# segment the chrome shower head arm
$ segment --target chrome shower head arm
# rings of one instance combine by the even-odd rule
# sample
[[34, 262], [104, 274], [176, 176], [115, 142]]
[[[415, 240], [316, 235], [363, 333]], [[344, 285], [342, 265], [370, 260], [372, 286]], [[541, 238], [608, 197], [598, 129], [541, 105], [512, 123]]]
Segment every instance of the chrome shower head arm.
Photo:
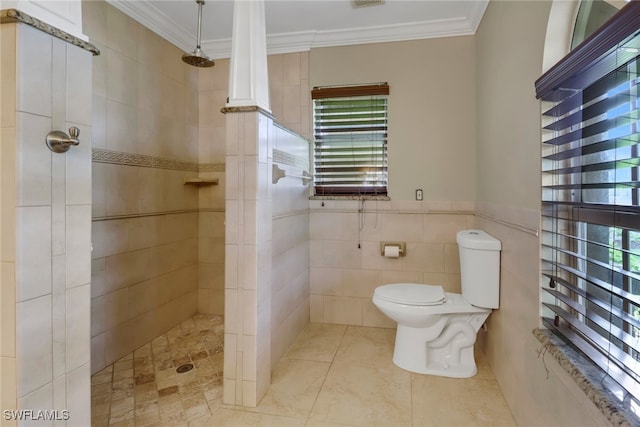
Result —
[[202, 52], [201, 47], [201, 38], [202, 16], [202, 7], [206, 2], [203, 0], [196, 0], [198, 7], [197, 36], [197, 42], [196, 49], [191, 53], [186, 53], [182, 55], [182, 60], [186, 63], [193, 66], [200, 67], [204, 67], [206, 68], [215, 66], [215, 61]]
[[202, 7], [205, 3], [204, 0], [195, 0], [198, 5], [198, 11], [197, 32], [197, 48], [201, 48], [201, 33], [202, 13]]

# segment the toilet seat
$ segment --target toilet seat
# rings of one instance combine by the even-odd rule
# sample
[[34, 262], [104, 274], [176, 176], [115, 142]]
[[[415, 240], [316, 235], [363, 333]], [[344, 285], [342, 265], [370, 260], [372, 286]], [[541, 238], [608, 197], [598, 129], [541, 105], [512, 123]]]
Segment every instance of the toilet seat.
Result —
[[440, 305], [444, 303], [446, 299], [446, 295], [442, 286], [407, 283], [399, 283], [380, 286], [375, 289], [374, 295], [381, 299], [385, 300], [389, 302], [407, 305], [422, 306]]

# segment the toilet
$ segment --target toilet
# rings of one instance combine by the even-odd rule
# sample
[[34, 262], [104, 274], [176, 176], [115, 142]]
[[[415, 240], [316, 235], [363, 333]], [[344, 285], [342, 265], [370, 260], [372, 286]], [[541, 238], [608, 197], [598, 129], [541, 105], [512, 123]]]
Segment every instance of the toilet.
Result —
[[459, 249], [462, 294], [445, 292], [442, 286], [408, 283], [388, 284], [375, 288], [373, 303], [387, 316], [397, 322], [397, 327], [393, 362], [400, 368], [417, 373], [459, 378], [473, 377], [477, 372], [474, 354], [474, 345], [478, 331], [493, 310], [499, 307], [499, 287], [501, 242], [481, 230], [464, 230], [457, 233], [456, 239]]

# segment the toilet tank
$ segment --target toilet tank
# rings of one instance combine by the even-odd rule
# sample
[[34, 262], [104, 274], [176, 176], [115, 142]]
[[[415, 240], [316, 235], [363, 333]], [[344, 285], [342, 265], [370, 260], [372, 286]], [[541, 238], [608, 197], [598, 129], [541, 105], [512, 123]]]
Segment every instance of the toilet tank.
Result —
[[500, 252], [502, 243], [482, 230], [463, 230], [457, 233], [457, 241], [459, 248], [461, 279], [461, 288], [463, 297], [472, 305], [485, 308], [499, 308]]

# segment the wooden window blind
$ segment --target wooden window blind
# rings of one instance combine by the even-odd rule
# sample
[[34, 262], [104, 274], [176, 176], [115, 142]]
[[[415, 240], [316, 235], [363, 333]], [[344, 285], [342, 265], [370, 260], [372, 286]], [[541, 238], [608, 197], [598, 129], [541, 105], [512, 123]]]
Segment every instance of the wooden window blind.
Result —
[[542, 107], [542, 289], [542, 323], [580, 350], [631, 396], [640, 399], [640, 187], [640, 2], [631, 2], [600, 29], [536, 81], [536, 91]]
[[314, 187], [316, 195], [387, 195], [387, 117], [389, 86], [385, 83], [371, 85], [332, 87], [317, 87], [312, 90], [314, 130]]

